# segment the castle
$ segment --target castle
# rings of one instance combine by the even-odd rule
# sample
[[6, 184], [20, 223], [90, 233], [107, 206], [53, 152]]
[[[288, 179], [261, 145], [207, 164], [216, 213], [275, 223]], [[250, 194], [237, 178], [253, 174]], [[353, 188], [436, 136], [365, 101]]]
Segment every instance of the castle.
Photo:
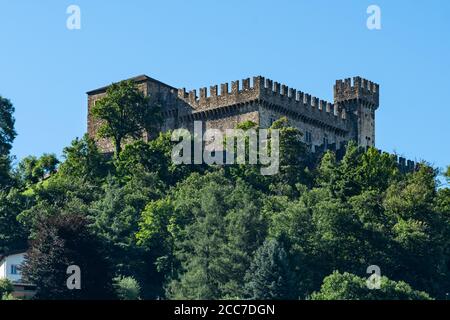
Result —
[[[214, 128], [222, 130], [235, 128], [237, 124], [249, 120], [255, 122], [262, 128], [267, 128], [276, 120], [285, 116], [291, 125], [299, 129], [303, 134], [304, 142], [311, 146], [312, 151], [337, 150], [347, 142], [354, 139], [361, 147], [375, 146], [375, 112], [379, 105], [379, 85], [360, 77], [337, 80], [334, 86], [334, 103], [328, 102], [260, 76], [231, 82], [231, 89], [228, 83], [221, 84], [219, 93], [218, 85], [211, 86], [208, 93], [207, 88], [200, 88], [198, 96], [196, 89], [188, 92], [184, 88], [178, 89], [147, 76], [143, 75], [132, 79], [143, 93], [162, 106], [163, 122], [160, 129], [163, 131], [180, 128], [185, 128], [192, 131], [194, 121], [202, 121], [204, 129]], [[96, 135], [99, 123], [91, 115], [91, 108], [97, 100], [106, 94], [107, 86], [88, 92], [88, 135], [95, 139], [102, 152], [113, 152], [114, 148], [111, 140], [99, 139]], [[148, 135], [144, 132], [143, 139], [147, 139]]]

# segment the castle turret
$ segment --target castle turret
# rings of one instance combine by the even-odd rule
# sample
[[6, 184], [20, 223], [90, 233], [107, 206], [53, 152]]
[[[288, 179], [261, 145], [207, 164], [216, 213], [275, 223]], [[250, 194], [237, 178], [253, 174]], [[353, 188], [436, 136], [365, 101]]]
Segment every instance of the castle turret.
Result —
[[355, 140], [359, 145], [364, 147], [371, 146], [375, 146], [375, 112], [379, 106], [379, 85], [360, 77], [355, 77], [352, 79], [337, 80], [334, 89], [334, 100], [335, 104], [339, 110], [345, 110], [351, 123], [350, 134], [349, 138]]

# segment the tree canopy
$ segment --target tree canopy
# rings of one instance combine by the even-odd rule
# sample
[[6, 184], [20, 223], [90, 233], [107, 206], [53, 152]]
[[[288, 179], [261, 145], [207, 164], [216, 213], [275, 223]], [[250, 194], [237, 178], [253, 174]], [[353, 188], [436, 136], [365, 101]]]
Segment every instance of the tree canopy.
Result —
[[426, 293], [412, 289], [408, 284], [402, 281], [396, 282], [384, 277], [380, 277], [380, 289], [369, 289], [365, 279], [349, 273], [343, 273], [335, 272], [325, 278], [321, 287], [320, 291], [316, 292], [311, 295], [311, 300], [431, 300], [430, 296]]
[[12, 147], [12, 144], [16, 136], [16, 132], [14, 128], [15, 120], [13, 115], [14, 111], [14, 107], [10, 101], [0, 96], [0, 190], [4, 189], [11, 183], [10, 174], [11, 164], [10, 151]]
[[116, 155], [119, 155], [122, 149], [123, 140], [127, 138], [137, 138], [142, 137], [144, 133], [150, 134], [158, 124], [160, 119], [159, 114], [159, 106], [153, 101], [142, 93], [132, 80], [111, 84], [108, 88], [105, 96], [97, 101], [91, 110], [94, 117], [102, 121], [98, 131], [99, 136], [105, 138], [112, 138], [116, 149]]
[[[443, 299], [450, 290], [450, 188], [438, 184], [438, 170], [422, 162], [412, 173], [399, 170], [394, 156], [373, 149], [363, 150], [350, 141], [342, 157], [331, 151], [315, 154], [302, 140], [302, 131], [291, 127], [286, 118], [275, 121], [269, 130], [280, 130], [280, 171], [274, 176], [261, 176], [258, 165], [175, 165], [171, 160], [171, 132], [151, 135], [148, 141], [139, 138], [155, 124], [153, 114], [157, 110], [131, 82], [112, 84], [104, 98], [98, 101], [92, 111], [102, 122], [101, 135], [115, 140], [116, 156], [112, 158], [100, 153], [95, 142], [87, 136], [76, 139], [64, 149], [62, 160], [51, 154], [27, 157], [13, 170], [10, 165], [9, 145], [15, 135], [12, 125], [12, 106], [3, 99], [3, 127], [3, 159], [7, 159], [7, 165], [0, 168], [1, 183], [0, 194], [0, 252], [29, 247], [23, 275], [37, 286], [36, 299], [88, 299], [103, 298], [138, 299]], [[71, 292], [65, 285], [68, 265], [80, 265], [84, 290]], [[381, 271], [381, 288], [370, 290], [367, 286], [367, 266], [377, 265]], [[245, 122], [237, 126], [244, 131], [257, 127], [255, 123]]]

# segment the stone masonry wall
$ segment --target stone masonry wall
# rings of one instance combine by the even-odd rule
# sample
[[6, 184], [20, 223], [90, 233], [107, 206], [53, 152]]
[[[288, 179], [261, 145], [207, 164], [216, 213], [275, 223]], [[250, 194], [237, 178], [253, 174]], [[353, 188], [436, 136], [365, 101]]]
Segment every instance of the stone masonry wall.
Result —
[[[365, 141], [367, 136], [374, 143], [375, 111], [378, 106], [378, 85], [359, 77], [354, 78], [353, 84], [349, 79], [337, 81], [334, 89], [335, 103], [330, 103], [261, 76], [225, 83], [204, 88], [187, 92], [184, 88], [178, 90], [168, 85], [146, 76], [141, 76], [134, 79], [141, 90], [161, 104], [163, 119], [160, 130], [165, 131], [183, 127], [193, 131], [193, 121], [203, 121], [204, 129], [213, 128], [224, 130], [234, 128], [243, 121], [250, 120], [257, 123], [263, 128], [269, 127], [272, 122], [284, 116], [288, 118], [289, 122], [303, 133], [306, 140], [306, 132], [312, 146], [319, 146], [325, 143], [339, 145], [351, 139], [355, 140], [360, 144], [366, 146]], [[112, 142], [105, 139], [99, 139], [96, 134], [100, 122], [92, 118], [89, 111], [88, 122], [88, 132], [91, 137], [95, 138], [102, 152], [110, 152], [114, 150]], [[106, 88], [101, 88], [88, 93], [88, 109], [90, 110], [96, 100], [104, 96]], [[143, 139], [147, 138], [147, 134], [143, 132]]]

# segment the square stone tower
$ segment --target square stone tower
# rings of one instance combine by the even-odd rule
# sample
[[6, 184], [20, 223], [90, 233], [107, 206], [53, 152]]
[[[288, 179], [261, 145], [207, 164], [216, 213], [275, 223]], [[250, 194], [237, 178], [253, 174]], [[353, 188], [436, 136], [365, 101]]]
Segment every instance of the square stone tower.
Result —
[[375, 147], [375, 112], [379, 106], [379, 85], [360, 77], [354, 77], [353, 79], [349, 78], [342, 80], [337, 80], [334, 89], [334, 101], [336, 106], [348, 115], [347, 117], [350, 122], [349, 134], [349, 138], [356, 141], [360, 146], [367, 147]]

